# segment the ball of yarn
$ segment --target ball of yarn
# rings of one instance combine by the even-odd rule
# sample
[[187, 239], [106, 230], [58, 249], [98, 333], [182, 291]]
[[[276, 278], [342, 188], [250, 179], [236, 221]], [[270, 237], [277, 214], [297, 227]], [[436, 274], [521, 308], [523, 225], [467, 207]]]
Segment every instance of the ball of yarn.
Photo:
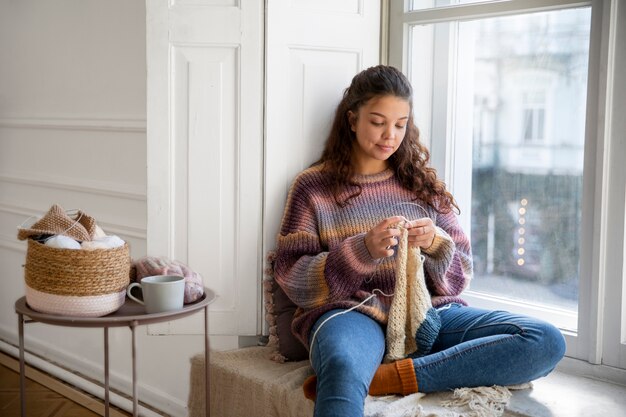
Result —
[[107, 236], [103, 229], [98, 225], [96, 224], [93, 236], [92, 235], [92, 240], [102, 238]]
[[45, 241], [45, 245], [56, 248], [65, 249], [81, 249], [81, 245], [75, 240], [67, 236], [61, 235], [54, 235]]
[[82, 242], [81, 247], [86, 250], [106, 249], [110, 249], [119, 247], [123, 246], [125, 242], [122, 239], [115, 235], [109, 235], [111, 236], [106, 236], [96, 239], [90, 241], [86, 241]]

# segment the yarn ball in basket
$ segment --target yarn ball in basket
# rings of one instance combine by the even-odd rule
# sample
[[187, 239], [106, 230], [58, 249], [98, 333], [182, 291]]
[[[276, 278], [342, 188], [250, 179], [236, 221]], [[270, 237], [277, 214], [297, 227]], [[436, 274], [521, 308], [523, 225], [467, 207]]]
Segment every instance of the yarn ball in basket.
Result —
[[45, 240], [45, 245], [51, 247], [62, 249], [81, 249], [81, 244], [75, 240], [67, 236], [61, 235], [55, 235]]

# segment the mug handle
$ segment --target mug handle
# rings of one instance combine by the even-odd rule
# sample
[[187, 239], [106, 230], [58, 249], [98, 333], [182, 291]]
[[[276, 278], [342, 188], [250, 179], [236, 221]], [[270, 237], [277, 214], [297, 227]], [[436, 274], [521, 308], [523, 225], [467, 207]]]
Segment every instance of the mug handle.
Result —
[[131, 290], [136, 286], [142, 287], [141, 286], [141, 284], [136, 282], [131, 284], [127, 287], [127, 296], [131, 299], [143, 305], [144, 305], [144, 301], [140, 300], [131, 294]]

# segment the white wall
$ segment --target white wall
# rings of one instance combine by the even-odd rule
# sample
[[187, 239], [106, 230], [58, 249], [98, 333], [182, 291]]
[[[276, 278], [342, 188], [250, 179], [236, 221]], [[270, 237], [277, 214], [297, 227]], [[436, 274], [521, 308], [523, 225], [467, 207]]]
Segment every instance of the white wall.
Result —
[[[119, 235], [130, 243], [132, 257], [146, 254], [146, 27], [145, 4], [143, 0], [58, 0], [54, 1], [9, 0], [0, 2], [0, 263], [2, 270], [0, 281], [0, 348], [17, 344], [17, 318], [12, 305], [24, 292], [22, 264], [25, 256], [25, 244], [16, 239], [16, 226], [32, 215], [41, 215], [55, 202], [66, 208], [80, 208], [97, 219], [106, 232]], [[167, 338], [147, 335], [145, 326], [138, 329], [140, 397], [175, 413], [185, 407], [188, 388], [188, 358], [203, 349], [200, 336]], [[27, 350], [102, 381], [102, 330], [75, 329], [29, 324], [25, 329]], [[130, 330], [117, 328], [110, 331], [112, 384], [129, 393], [130, 357]]]
[[[96, 218], [105, 231], [119, 235], [130, 243], [133, 259], [145, 255], [147, 250], [159, 252], [157, 241], [147, 242], [147, 160], [146, 103], [146, 33], [159, 28], [158, 15], [146, 14], [145, 0], [5, 0], [0, 3], [0, 264], [3, 270], [0, 280], [0, 349], [14, 354], [18, 339], [14, 301], [24, 294], [23, 271], [25, 244], [16, 240], [16, 227], [31, 215], [42, 215], [54, 202], [68, 208], [79, 208]], [[280, 1], [274, 1], [268, 9], [274, 14], [276, 33], [281, 33], [280, 26], [305, 21], [311, 12], [327, 27], [344, 27], [348, 18], [353, 34], [337, 44], [329, 31], [323, 31], [295, 52], [306, 52], [303, 63], [291, 60], [292, 81], [306, 86], [301, 113], [311, 113], [327, 123], [333, 110], [327, 103], [336, 101], [354, 72], [378, 62], [379, 2], [321, 2], [311, 0], [294, 2], [282, 11]], [[180, 329], [194, 329], [195, 321], [184, 324], [182, 320], [170, 326], [163, 324], [138, 328], [139, 399], [171, 415], [185, 415], [189, 384], [189, 358], [203, 350], [203, 337]], [[64, 328], [30, 323], [25, 329], [27, 350], [54, 363], [102, 381], [103, 335], [101, 330]], [[111, 386], [130, 394], [130, 329], [110, 329]], [[190, 20], [181, 22], [181, 32], [172, 33], [175, 42], [179, 36], [198, 33], [192, 25], [206, 26], [205, 14], [213, 1], [171, 2], [174, 17], [185, 8], [193, 9]], [[309, 150], [319, 149], [322, 138], [311, 123], [318, 119], [306, 119], [308, 124], [301, 129]], [[213, 349], [236, 347], [239, 341], [232, 332], [211, 338]], [[263, 185], [284, 197], [286, 177], [265, 174], [272, 181]], [[294, 31], [274, 46], [273, 52], [287, 45], [303, 32], [294, 26]], [[275, 156], [281, 133], [272, 131], [272, 146], [265, 150]], [[235, 22], [225, 21], [209, 27], [218, 30], [221, 23], [236, 31]], [[151, 7], [167, 0], [148, 0]], [[301, 77], [300, 67], [307, 69], [308, 78]], [[250, 17], [256, 20], [264, 10], [260, 9]], [[280, 73], [284, 69], [277, 65], [269, 69]], [[197, 47], [197, 39], [183, 40]], [[263, 150], [259, 145], [257, 157], [263, 159]], [[265, 230], [265, 237], [275, 235], [273, 230]], [[346, 57], [338, 63], [333, 61], [334, 56]], [[167, 85], [158, 101], [168, 95]], [[252, 220], [262, 222], [260, 214]], [[310, 35], [318, 29], [310, 26]], [[281, 203], [273, 211], [282, 211]]]

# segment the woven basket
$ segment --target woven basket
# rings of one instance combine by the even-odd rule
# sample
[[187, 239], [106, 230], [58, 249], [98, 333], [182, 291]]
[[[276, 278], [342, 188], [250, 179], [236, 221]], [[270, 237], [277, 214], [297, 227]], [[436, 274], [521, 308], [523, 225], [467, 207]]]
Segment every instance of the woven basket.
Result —
[[25, 266], [26, 300], [30, 307], [40, 312], [72, 316], [93, 317], [101, 316], [114, 312], [123, 305], [125, 298], [125, 290], [129, 283], [130, 263], [129, 248], [127, 244], [119, 248], [107, 249], [85, 250], [62, 249], [50, 247], [29, 238]]

